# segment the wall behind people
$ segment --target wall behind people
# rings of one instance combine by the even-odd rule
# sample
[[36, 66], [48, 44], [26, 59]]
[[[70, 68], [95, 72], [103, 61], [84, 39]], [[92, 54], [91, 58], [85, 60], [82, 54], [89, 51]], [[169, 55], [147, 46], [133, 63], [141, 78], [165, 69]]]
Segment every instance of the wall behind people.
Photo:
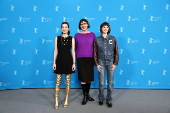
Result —
[[[100, 34], [99, 27], [102, 22], [109, 22], [111, 26], [111, 35], [115, 36], [117, 40], [119, 49], [119, 64], [114, 72], [114, 88], [138, 88], [161, 89], [170, 89], [170, 69], [168, 65], [170, 56], [169, 52], [170, 48], [169, 44], [170, 40], [169, 36], [170, 36], [170, 0], [160, 0], [156, 1], [152, 0], [104, 0], [88, 0], [84, 1], [76, 0], [36, 0], [1, 0], [0, 9], [0, 89], [31, 88], [53, 88], [55, 83], [56, 76], [53, 72], [52, 66], [53, 62], [54, 40], [55, 37], [61, 34], [60, 26], [63, 21], [69, 22], [71, 34], [74, 38], [75, 33], [79, 32], [78, 25], [80, 19], [84, 18], [88, 20], [91, 26], [89, 31], [94, 32], [98, 37]], [[77, 78], [77, 73], [72, 74], [71, 83], [71, 88], [80, 88], [80, 83]], [[95, 68], [95, 80], [92, 84], [92, 88], [98, 88], [98, 77], [96, 67]], [[61, 87], [65, 87], [65, 76], [64, 74]], [[107, 85], [107, 79], [104, 84]]]

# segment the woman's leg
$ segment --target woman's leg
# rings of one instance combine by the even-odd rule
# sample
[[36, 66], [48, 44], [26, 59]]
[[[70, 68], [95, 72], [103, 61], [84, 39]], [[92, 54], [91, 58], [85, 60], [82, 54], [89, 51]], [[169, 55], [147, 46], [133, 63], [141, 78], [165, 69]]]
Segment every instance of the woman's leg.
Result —
[[87, 87], [86, 82], [81, 82], [82, 89], [84, 97], [82, 103], [82, 105], [85, 105], [88, 100], [87, 95]]
[[55, 108], [56, 110], [59, 106], [58, 103], [58, 99], [60, 90], [60, 86], [62, 77], [62, 74], [57, 74], [56, 77], [57, 75], [56, 79], [56, 83], [55, 94]]
[[94, 101], [94, 99], [90, 96], [89, 91], [90, 93], [91, 82], [90, 82], [86, 83], [87, 90], [86, 88], [87, 92], [87, 96], [89, 101]]
[[70, 86], [71, 74], [66, 74], [66, 95], [65, 99], [64, 108], [68, 107], [68, 101], [70, 89]]

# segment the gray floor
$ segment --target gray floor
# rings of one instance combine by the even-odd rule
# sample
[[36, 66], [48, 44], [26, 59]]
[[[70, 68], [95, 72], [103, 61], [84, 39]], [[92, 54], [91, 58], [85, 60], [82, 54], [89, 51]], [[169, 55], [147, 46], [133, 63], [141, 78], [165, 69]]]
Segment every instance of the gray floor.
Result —
[[91, 89], [91, 96], [95, 98], [96, 101], [92, 102], [89, 102], [85, 105], [81, 105], [82, 98], [82, 94], [81, 89], [71, 89], [69, 102], [70, 102], [68, 108], [63, 108], [65, 90], [61, 89], [60, 95], [59, 99], [60, 99], [59, 105], [60, 103], [60, 105], [59, 109], [55, 110], [53, 106], [54, 100], [54, 89], [21, 89], [17, 90], [6, 90], [0, 91], [0, 113], [170, 113], [170, 91], [168, 90], [145, 90], [123, 89], [114, 89], [113, 98], [113, 108], [108, 108], [105, 103], [103, 106], [99, 106], [98, 103], [97, 99], [98, 89]]

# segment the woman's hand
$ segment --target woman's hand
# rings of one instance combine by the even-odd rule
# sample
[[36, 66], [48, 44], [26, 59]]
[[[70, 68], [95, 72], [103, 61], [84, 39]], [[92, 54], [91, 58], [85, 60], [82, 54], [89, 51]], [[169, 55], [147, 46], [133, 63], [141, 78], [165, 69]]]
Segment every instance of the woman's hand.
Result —
[[76, 67], [74, 63], [72, 66], [72, 71], [75, 71], [76, 69]]
[[102, 67], [99, 65], [98, 64], [97, 68], [100, 73], [102, 71]]
[[113, 64], [111, 67], [111, 71], [114, 71], [116, 67], [117, 66]]
[[56, 64], [53, 64], [53, 70], [56, 70]]

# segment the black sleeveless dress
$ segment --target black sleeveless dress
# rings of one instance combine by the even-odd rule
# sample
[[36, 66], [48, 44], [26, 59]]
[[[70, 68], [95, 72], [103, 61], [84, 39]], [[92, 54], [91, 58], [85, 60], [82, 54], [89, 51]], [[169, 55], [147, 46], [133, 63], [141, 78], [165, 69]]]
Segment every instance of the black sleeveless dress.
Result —
[[57, 38], [57, 42], [58, 54], [56, 60], [56, 70], [54, 70], [54, 73], [59, 74], [68, 74], [75, 73], [75, 71], [72, 71], [73, 60], [71, 52], [72, 44], [72, 37], [70, 36], [66, 37], [68, 38], [61, 37], [63, 36], [58, 36]]

